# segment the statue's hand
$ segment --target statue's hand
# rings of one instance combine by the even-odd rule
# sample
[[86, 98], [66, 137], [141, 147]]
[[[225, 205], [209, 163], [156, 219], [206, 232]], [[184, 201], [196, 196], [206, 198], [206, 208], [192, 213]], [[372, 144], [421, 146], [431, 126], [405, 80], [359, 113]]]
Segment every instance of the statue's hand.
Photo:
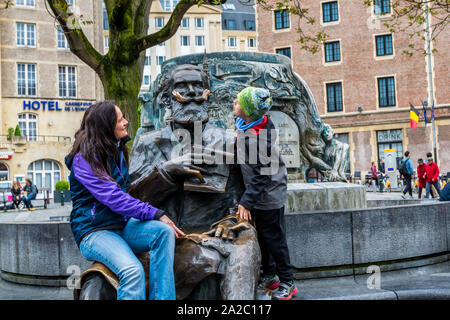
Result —
[[212, 229], [204, 234], [220, 238], [225, 241], [233, 241], [239, 237], [239, 233], [252, 227], [250, 223], [246, 220], [240, 218], [236, 216], [228, 216], [223, 219], [212, 225]]
[[207, 174], [208, 172], [204, 169], [197, 166], [193, 164], [193, 159], [202, 159], [208, 155], [200, 154], [189, 153], [171, 160], [167, 161], [161, 165], [161, 169], [175, 181], [182, 181], [190, 177], [194, 177], [198, 178], [201, 183], [204, 183], [205, 181], [202, 174]]

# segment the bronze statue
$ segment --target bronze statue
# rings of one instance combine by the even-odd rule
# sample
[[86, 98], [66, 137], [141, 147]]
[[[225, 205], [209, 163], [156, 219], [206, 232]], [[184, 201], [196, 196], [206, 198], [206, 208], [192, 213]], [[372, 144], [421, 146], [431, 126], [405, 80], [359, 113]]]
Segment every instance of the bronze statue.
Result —
[[[259, 272], [260, 254], [255, 228], [247, 221], [239, 218], [233, 212], [244, 190], [239, 166], [233, 164], [235, 135], [225, 130], [209, 124], [208, 108], [209, 86], [207, 77], [201, 68], [193, 65], [181, 65], [173, 68], [161, 81], [162, 94], [160, 99], [166, 106], [168, 124], [160, 129], [141, 134], [134, 144], [130, 164], [130, 184], [128, 192], [133, 196], [165, 210], [167, 214], [188, 236], [177, 239], [174, 268], [177, 299], [193, 298], [198, 299], [254, 299]], [[143, 255], [140, 262], [148, 263]], [[108, 281], [114, 287], [114, 282]]]

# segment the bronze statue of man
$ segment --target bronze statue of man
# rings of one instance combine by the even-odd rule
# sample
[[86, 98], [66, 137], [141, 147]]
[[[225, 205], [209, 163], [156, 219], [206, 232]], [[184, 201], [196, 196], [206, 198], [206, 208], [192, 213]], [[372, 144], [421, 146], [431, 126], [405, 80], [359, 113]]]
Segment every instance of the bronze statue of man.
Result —
[[140, 135], [134, 144], [130, 164], [130, 173], [131, 183], [128, 191], [133, 196], [165, 210], [168, 216], [188, 235], [177, 240], [175, 255], [175, 280], [178, 300], [188, 297], [194, 298], [253, 299], [259, 272], [260, 253], [254, 228], [247, 222], [229, 214], [234, 214], [232, 208], [236, 206], [244, 190], [241, 173], [238, 167], [229, 161], [233, 156], [235, 136], [223, 129], [208, 124], [208, 108], [209, 86], [207, 76], [200, 67], [192, 65], [180, 65], [173, 68], [160, 82], [162, 91], [161, 102], [169, 113], [166, 127]]

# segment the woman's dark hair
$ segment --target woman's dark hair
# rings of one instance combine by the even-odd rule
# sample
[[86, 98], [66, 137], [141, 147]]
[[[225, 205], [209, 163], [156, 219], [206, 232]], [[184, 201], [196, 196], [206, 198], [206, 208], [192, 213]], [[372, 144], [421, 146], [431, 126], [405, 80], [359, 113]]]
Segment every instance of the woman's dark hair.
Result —
[[[75, 135], [75, 142], [68, 156], [73, 158], [79, 151], [81, 155], [90, 165], [95, 174], [101, 178], [104, 178], [104, 173], [111, 175], [111, 170], [108, 159], [112, 158], [115, 162], [118, 158], [119, 153], [118, 142], [114, 133], [117, 121], [116, 109], [115, 108], [116, 105], [114, 101], [102, 101], [90, 106], [86, 111], [81, 123], [80, 128]], [[128, 155], [127, 148], [123, 147], [124, 157], [128, 165]]]
[[24, 180], [29, 183], [31, 186], [32, 184], [32, 183], [31, 179], [27, 178]]

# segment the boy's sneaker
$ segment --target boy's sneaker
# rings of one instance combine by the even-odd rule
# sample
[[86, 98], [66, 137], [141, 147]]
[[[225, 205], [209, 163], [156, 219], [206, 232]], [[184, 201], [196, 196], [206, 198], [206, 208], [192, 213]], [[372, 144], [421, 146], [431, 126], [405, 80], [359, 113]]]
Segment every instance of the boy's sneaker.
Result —
[[293, 283], [285, 282], [280, 282], [280, 283], [277, 290], [273, 292], [273, 299], [276, 300], [289, 300], [295, 295], [299, 292], [295, 285], [293, 281], [291, 282]]
[[265, 289], [274, 290], [279, 287], [280, 281], [277, 275], [273, 275], [275, 276], [262, 276], [259, 281], [257, 288], [258, 289]]

